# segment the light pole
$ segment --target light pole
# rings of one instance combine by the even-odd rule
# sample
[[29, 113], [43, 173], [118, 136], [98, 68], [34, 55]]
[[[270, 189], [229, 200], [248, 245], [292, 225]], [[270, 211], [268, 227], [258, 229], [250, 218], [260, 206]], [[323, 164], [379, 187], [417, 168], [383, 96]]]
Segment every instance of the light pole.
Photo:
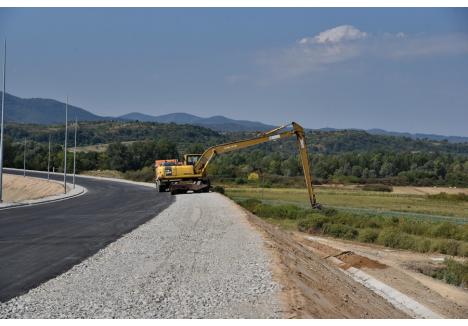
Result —
[[23, 162], [23, 175], [25, 178], [26, 174], [26, 136], [24, 139], [24, 145]]
[[77, 137], [77, 119], [75, 116], [75, 121], [74, 138], [74, 147], [73, 164], [73, 188], [75, 188], [75, 183], [76, 165], [76, 155]]
[[3, 200], [3, 143], [4, 121], [4, 104], [5, 100], [6, 74], [6, 40], [5, 38], [4, 45], [4, 52], [3, 73], [3, 82], [2, 103], [1, 107], [0, 136], [0, 204]]
[[65, 115], [65, 131], [64, 150], [64, 192], [66, 195], [67, 191], [67, 183], [66, 179], [67, 167], [67, 141], [68, 131], [67, 127], [68, 121], [68, 95], [66, 100]]
[[51, 136], [49, 133], [49, 137], [48, 152], [48, 156], [47, 173], [47, 179], [50, 180], [50, 168], [51, 152]]

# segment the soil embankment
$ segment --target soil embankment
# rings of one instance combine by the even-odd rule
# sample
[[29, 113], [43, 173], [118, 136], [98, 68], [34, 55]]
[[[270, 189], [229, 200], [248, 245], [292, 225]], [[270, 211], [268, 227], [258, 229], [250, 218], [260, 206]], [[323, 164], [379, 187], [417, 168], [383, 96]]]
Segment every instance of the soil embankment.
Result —
[[51, 181], [25, 176], [27, 177], [9, 174], [3, 174], [3, 201], [9, 203], [16, 203], [28, 200], [38, 199], [40, 198], [57, 195], [63, 193], [63, 186], [55, 181]]

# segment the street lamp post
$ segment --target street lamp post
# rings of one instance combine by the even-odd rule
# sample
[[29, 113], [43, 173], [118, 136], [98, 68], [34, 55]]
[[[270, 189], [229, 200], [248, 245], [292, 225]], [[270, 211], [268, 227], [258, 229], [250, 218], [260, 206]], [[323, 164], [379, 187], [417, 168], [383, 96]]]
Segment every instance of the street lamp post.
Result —
[[4, 122], [4, 104], [5, 100], [6, 76], [6, 39], [4, 42], [4, 52], [3, 73], [3, 87], [2, 98], [1, 111], [0, 132], [0, 204], [3, 200], [3, 144]]
[[75, 116], [75, 120], [74, 137], [74, 147], [73, 164], [73, 188], [75, 188], [75, 183], [76, 165], [76, 155], [77, 137], [77, 119]]
[[24, 143], [23, 160], [23, 175], [25, 178], [26, 174], [26, 136], [24, 139]]
[[49, 133], [49, 137], [48, 152], [48, 156], [47, 173], [47, 179], [50, 180], [50, 168], [51, 152], [51, 136]]
[[66, 100], [65, 115], [65, 131], [64, 150], [64, 191], [65, 195], [67, 192], [67, 183], [66, 179], [67, 167], [67, 141], [68, 131], [67, 127], [68, 123], [68, 95]]

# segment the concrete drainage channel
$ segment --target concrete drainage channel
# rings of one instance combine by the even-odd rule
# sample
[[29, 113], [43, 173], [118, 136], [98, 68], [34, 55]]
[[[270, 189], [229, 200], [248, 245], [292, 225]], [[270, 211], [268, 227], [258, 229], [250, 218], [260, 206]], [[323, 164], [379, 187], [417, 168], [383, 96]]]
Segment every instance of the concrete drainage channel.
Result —
[[[358, 268], [351, 266], [347, 266], [346, 263], [335, 256], [329, 256], [324, 258], [337, 266], [347, 275], [357, 282], [361, 284], [383, 298], [397, 308], [403, 311], [413, 318], [436, 319], [440, 319], [444, 317], [434, 312], [425, 306], [397, 290], [382, 282]], [[311, 236], [307, 238], [312, 241], [316, 241], [316, 238]]]

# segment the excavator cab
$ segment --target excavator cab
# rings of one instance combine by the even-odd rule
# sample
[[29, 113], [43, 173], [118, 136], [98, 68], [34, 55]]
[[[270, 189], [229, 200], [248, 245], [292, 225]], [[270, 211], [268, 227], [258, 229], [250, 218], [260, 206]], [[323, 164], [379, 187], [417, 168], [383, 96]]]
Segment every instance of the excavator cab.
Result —
[[185, 154], [184, 157], [184, 164], [187, 165], [195, 165], [196, 163], [202, 155], [203, 154]]

